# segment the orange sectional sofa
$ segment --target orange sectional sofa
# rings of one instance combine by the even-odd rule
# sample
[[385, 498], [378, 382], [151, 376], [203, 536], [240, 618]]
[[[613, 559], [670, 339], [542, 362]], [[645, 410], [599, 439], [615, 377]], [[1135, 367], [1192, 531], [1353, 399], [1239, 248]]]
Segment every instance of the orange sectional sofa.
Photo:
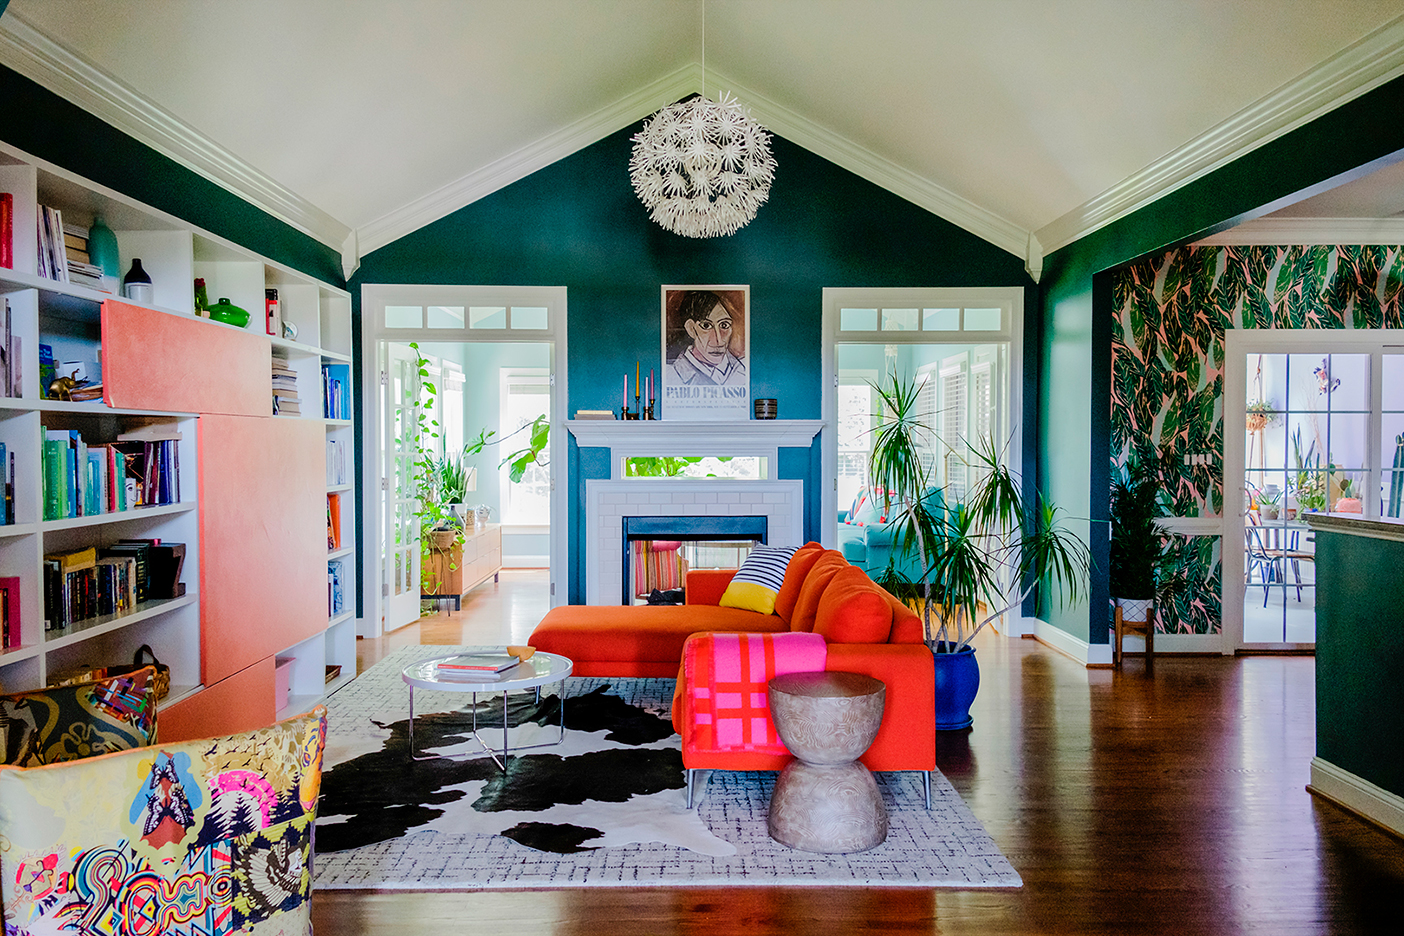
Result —
[[787, 754], [754, 750], [704, 750], [689, 742], [691, 728], [685, 709], [683, 658], [688, 636], [699, 633], [772, 633], [802, 631], [820, 634], [827, 644], [826, 670], [863, 673], [882, 680], [888, 686], [882, 728], [862, 760], [870, 769], [931, 771], [935, 768], [934, 669], [919, 617], [844, 559], [841, 553], [810, 543], [800, 549], [789, 564], [772, 615], [717, 605], [736, 570], [695, 570], [688, 572], [685, 606], [561, 606], [549, 611], [530, 637], [531, 646], [571, 658], [575, 675], [679, 677], [673, 705], [673, 725], [684, 737], [684, 766], [692, 769], [777, 770], [788, 760]]

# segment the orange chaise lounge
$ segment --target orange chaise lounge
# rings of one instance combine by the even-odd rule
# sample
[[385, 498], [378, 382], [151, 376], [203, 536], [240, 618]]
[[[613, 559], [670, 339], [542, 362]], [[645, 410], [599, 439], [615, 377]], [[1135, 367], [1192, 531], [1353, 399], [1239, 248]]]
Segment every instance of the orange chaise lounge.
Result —
[[[688, 680], [696, 678], [683, 667], [684, 647], [691, 634], [813, 632], [826, 639], [825, 670], [862, 673], [882, 680], [887, 688], [882, 726], [861, 762], [876, 771], [922, 771], [928, 806], [930, 773], [935, 768], [934, 669], [918, 616], [836, 552], [811, 542], [797, 551], [788, 566], [771, 615], [718, 605], [736, 570], [691, 570], [687, 576], [685, 606], [561, 606], [551, 610], [532, 633], [530, 643], [539, 649], [570, 657], [578, 676], [679, 677], [673, 704], [673, 725], [683, 737], [684, 767], [690, 772], [697, 769], [779, 770], [790, 757], [766, 745], [728, 744], [697, 728], [687, 694]], [[765, 675], [757, 672], [755, 693], [765, 693]]]

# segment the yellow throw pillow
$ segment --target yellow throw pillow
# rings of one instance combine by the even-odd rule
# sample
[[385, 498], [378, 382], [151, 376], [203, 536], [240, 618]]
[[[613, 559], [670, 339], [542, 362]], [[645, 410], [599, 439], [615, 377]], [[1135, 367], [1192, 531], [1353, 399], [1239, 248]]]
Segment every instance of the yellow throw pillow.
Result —
[[774, 612], [776, 596], [782, 586], [786, 569], [790, 560], [797, 551], [798, 547], [772, 547], [760, 545], [754, 547], [732, 579], [719, 602], [720, 606], [742, 609], [768, 615]]

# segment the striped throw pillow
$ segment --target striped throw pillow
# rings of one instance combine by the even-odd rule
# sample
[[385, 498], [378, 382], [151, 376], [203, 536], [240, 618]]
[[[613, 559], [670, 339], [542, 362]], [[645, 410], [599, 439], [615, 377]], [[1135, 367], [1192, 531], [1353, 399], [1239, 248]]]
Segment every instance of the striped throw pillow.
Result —
[[720, 606], [748, 610], [767, 615], [773, 613], [777, 594], [782, 586], [786, 567], [799, 547], [772, 547], [760, 545], [754, 547], [732, 579], [719, 602]]

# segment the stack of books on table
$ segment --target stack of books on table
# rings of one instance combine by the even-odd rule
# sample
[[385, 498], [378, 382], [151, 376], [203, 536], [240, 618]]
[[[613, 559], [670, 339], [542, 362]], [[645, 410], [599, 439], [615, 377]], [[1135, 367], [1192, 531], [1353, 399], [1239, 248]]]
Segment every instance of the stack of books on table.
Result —
[[491, 682], [508, 676], [507, 671], [521, 662], [520, 656], [504, 653], [482, 653], [461, 655], [438, 662], [435, 667], [435, 678], [444, 681], [483, 682]]
[[284, 359], [273, 357], [272, 362], [272, 383], [273, 415], [300, 415], [300, 402], [297, 386], [297, 376]]

